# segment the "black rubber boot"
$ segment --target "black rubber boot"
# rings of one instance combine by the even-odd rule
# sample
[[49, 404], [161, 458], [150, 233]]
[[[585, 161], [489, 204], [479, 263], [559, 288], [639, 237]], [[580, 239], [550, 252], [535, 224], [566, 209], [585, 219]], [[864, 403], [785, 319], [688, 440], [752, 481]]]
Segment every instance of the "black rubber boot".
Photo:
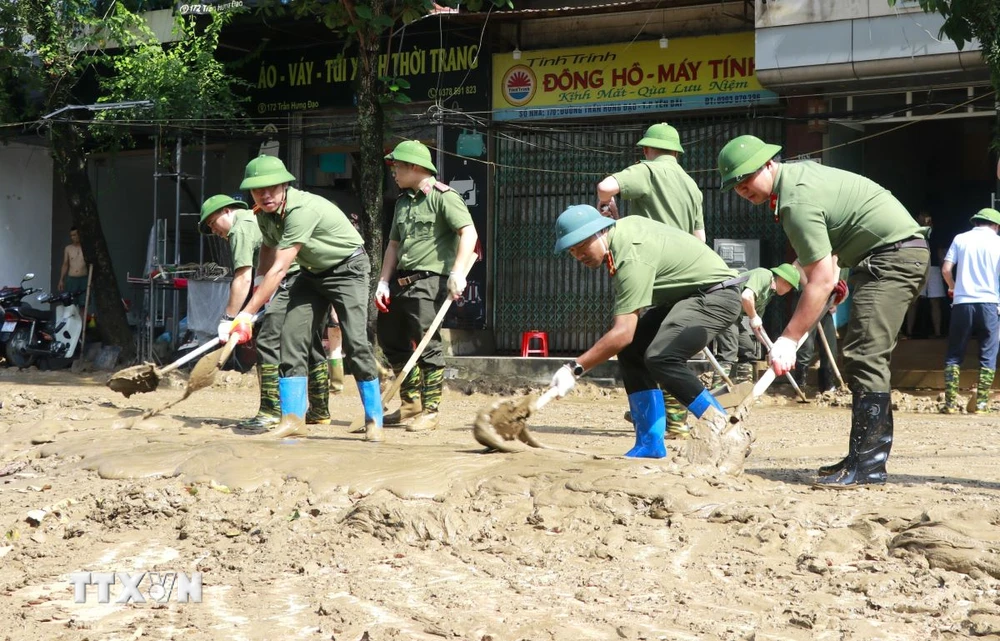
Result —
[[[849, 452], [854, 452], [855, 443], [860, 441], [865, 419], [860, 403], [860, 392], [854, 391], [852, 397], [852, 416], [851, 429], [849, 439]], [[847, 457], [834, 464], [820, 467], [817, 472], [819, 477], [828, 476], [840, 472], [844, 467], [850, 457], [850, 453]]]
[[856, 435], [852, 429], [850, 451], [842, 469], [836, 473], [820, 477], [815, 484], [822, 487], [846, 487], [871, 484], [883, 484], [887, 481], [886, 464], [892, 446], [893, 434], [893, 421], [891, 405], [891, 394], [884, 392], [861, 392], [856, 399], [854, 412], [860, 412], [861, 427]]

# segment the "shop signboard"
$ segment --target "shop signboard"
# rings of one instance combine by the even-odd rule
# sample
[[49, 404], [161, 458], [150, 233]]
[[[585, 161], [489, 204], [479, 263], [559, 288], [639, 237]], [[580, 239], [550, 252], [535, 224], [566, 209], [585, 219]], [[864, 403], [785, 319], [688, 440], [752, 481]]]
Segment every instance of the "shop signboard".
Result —
[[614, 115], [650, 112], [742, 107], [776, 104], [778, 95], [763, 88], [755, 76], [754, 59], [754, 33], [745, 32], [725, 35], [670, 39], [664, 49], [657, 40], [596, 46], [522, 52], [516, 61], [510, 53], [493, 55], [492, 106], [495, 120], [538, 119]]

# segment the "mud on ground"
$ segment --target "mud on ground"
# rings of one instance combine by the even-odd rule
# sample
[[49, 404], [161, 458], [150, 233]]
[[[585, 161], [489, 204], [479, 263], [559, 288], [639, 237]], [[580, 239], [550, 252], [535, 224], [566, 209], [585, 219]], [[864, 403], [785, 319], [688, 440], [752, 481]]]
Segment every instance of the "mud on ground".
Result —
[[[632, 428], [621, 419], [627, 401], [621, 391], [586, 387], [530, 417], [531, 430], [544, 443], [599, 457], [544, 450], [486, 455], [470, 434], [475, 412], [498, 397], [457, 386], [444, 395], [441, 430], [417, 434], [387, 428], [385, 443], [367, 444], [345, 430], [361, 409], [354, 387], [331, 401], [335, 424], [315, 427], [308, 437], [278, 441], [256, 440], [234, 426], [256, 409], [255, 379], [224, 372], [214, 386], [143, 422], [135, 418], [183, 393], [183, 381], [126, 399], [103, 386], [107, 375], [4, 370], [0, 374], [0, 629], [8, 639], [171, 639], [502, 640], [661, 639], [682, 640], [931, 639], [1000, 638], [1000, 477], [995, 462], [1000, 449], [1000, 421], [990, 416], [955, 416], [897, 411], [889, 486], [851, 491], [817, 491], [808, 485], [815, 467], [838, 459], [846, 448], [849, 414], [843, 407], [802, 406], [780, 393], [764, 400], [747, 421], [757, 440], [743, 476], [687, 477], [665, 462], [615, 458], [633, 445]], [[85, 604], [76, 604], [68, 575], [79, 572], [202, 572], [203, 603], [98, 604], [94, 585]]]

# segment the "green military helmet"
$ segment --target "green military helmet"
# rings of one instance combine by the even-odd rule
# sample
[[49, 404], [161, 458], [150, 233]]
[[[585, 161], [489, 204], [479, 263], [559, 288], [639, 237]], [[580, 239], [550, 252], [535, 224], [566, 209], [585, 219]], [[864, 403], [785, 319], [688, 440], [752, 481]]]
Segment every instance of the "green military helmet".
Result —
[[259, 189], [292, 182], [297, 179], [288, 171], [280, 158], [268, 155], [260, 155], [249, 162], [245, 169], [244, 177], [239, 189]]
[[556, 225], [557, 239], [553, 253], [559, 254], [603, 230], [615, 224], [615, 220], [600, 214], [592, 205], [575, 205], [569, 207], [557, 218]]
[[800, 274], [793, 264], [785, 263], [769, 269], [773, 274], [782, 278], [790, 284], [794, 290], [799, 290], [800, 286]]
[[424, 168], [428, 170], [433, 174], [438, 174], [437, 170], [432, 161], [430, 151], [423, 143], [415, 140], [407, 140], [399, 143], [394, 150], [384, 157], [388, 161], [395, 161], [413, 164]]
[[676, 151], [680, 153], [684, 153], [677, 130], [672, 126], [666, 123], [659, 123], [651, 126], [646, 130], [643, 138], [638, 141], [636, 147], [651, 147], [671, 151]]
[[1000, 225], [1000, 212], [992, 208], [983, 208], [970, 218], [970, 222], [983, 221], [989, 223]]
[[723, 147], [718, 156], [718, 167], [722, 180], [722, 191], [730, 190], [745, 177], [757, 171], [781, 151], [781, 146], [767, 143], [752, 135], [742, 135], [732, 140]]
[[206, 222], [213, 214], [226, 207], [234, 207], [240, 209], [249, 209], [248, 204], [240, 200], [235, 199], [228, 195], [223, 194], [219, 194], [211, 197], [204, 202], [201, 208], [199, 223], [199, 231], [203, 234], [208, 235], [212, 233]]

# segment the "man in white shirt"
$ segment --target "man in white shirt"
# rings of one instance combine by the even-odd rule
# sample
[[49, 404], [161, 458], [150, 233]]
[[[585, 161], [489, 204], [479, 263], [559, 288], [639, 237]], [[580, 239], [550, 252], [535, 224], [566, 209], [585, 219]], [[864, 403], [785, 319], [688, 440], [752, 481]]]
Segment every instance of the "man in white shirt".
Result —
[[1000, 211], [985, 207], [971, 218], [974, 229], [956, 236], [946, 255], [941, 270], [948, 287], [948, 295], [953, 298], [948, 347], [945, 364], [945, 400], [944, 413], [958, 413], [956, 398], [959, 386], [960, 368], [969, 338], [974, 332], [980, 336], [980, 369], [976, 395], [967, 408], [972, 413], [985, 413], [989, 411], [989, 394], [994, 378], [999, 336], [998, 307], [1000, 300], [1000, 238], [997, 234], [1000, 229]]

